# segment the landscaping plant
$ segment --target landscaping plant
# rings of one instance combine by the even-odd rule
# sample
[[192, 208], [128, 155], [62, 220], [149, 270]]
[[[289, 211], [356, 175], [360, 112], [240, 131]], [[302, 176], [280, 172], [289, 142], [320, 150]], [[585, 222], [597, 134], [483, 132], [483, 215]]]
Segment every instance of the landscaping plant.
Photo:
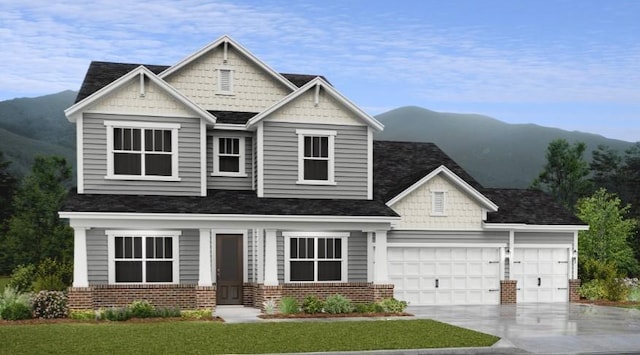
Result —
[[386, 298], [379, 302], [379, 304], [382, 308], [384, 312], [395, 313], [403, 313], [407, 306], [408, 305], [406, 301], [401, 301], [394, 298]]
[[316, 314], [322, 312], [324, 307], [324, 302], [317, 297], [312, 295], [308, 295], [310, 296], [305, 297], [301, 307], [303, 312], [309, 314]]
[[15, 288], [7, 286], [0, 297], [0, 319], [11, 320], [30, 319], [31, 317], [30, 294], [18, 292]]
[[327, 313], [338, 314], [345, 313], [349, 313], [353, 311], [353, 306], [351, 301], [345, 297], [339, 294], [335, 294], [326, 298], [325, 305], [325, 310]]
[[283, 297], [280, 302], [280, 312], [284, 314], [294, 314], [299, 313], [299, 307], [298, 303], [296, 299], [292, 297]]
[[34, 282], [36, 277], [36, 267], [31, 264], [17, 266], [13, 271], [9, 283], [6, 285], [13, 288], [19, 292], [23, 293], [32, 291]]
[[33, 315], [34, 318], [42, 318], [46, 319], [55, 318], [62, 318], [66, 317], [68, 313], [67, 300], [67, 296], [62, 291], [40, 291], [34, 296], [32, 301]]

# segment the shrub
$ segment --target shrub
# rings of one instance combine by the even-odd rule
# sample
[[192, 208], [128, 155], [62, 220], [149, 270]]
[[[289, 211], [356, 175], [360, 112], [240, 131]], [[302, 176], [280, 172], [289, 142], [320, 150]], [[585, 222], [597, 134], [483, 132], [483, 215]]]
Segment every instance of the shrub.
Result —
[[274, 314], [276, 309], [276, 303], [274, 299], [272, 298], [267, 298], [263, 303], [265, 313], [269, 315]]
[[26, 265], [20, 265], [16, 267], [13, 271], [9, 282], [6, 287], [11, 287], [21, 293], [30, 292], [33, 290], [33, 286], [36, 276], [36, 267], [31, 264]]
[[[17, 291], [14, 287], [6, 286], [0, 297], [0, 318], [12, 320], [19, 319], [26, 319], [31, 318], [30, 294]], [[24, 309], [28, 309], [28, 317], [24, 310]]]
[[146, 301], [134, 301], [129, 307], [132, 317], [139, 318], [147, 318], [156, 316], [156, 311], [153, 305]]
[[155, 316], [158, 317], [164, 318], [181, 317], [181, 313], [180, 309], [176, 308], [172, 308], [163, 307], [159, 308], [155, 308]]
[[314, 314], [322, 312], [324, 305], [323, 301], [318, 298], [318, 297], [311, 295], [305, 298], [303, 302], [301, 307], [303, 312], [309, 314]]
[[73, 267], [71, 263], [59, 262], [50, 258], [45, 258], [38, 266], [36, 272], [35, 284], [34, 287], [35, 291], [45, 290], [60, 291], [64, 291], [71, 285], [73, 272]]
[[124, 321], [130, 319], [132, 316], [129, 307], [112, 307], [114, 308], [109, 308], [101, 311], [100, 314], [99, 319], [105, 319], [111, 321]]
[[401, 301], [394, 298], [386, 298], [379, 302], [379, 304], [382, 308], [384, 312], [397, 313], [403, 313], [407, 306], [408, 305], [406, 301]]
[[69, 313], [69, 318], [76, 320], [95, 320], [99, 317], [98, 316], [97, 312], [91, 309], [85, 309], [81, 310], [70, 310]]
[[623, 279], [619, 278], [613, 278], [611, 279], [605, 280], [605, 289], [606, 293], [605, 298], [610, 301], [619, 301], [626, 300], [629, 294], [629, 287], [624, 283]]
[[640, 286], [630, 287], [628, 298], [628, 301], [636, 302], [640, 302]]
[[56, 318], [61, 318], [66, 317], [68, 312], [66, 295], [60, 291], [39, 291], [34, 297], [32, 301], [33, 313], [34, 318], [43, 318], [47, 319]]
[[213, 314], [213, 311], [209, 309], [201, 309], [197, 310], [186, 310], [180, 311], [180, 317], [187, 319], [208, 319], [212, 318]]
[[362, 304], [356, 304], [354, 307], [354, 312], [361, 313], [379, 313], [384, 312], [383, 308], [380, 304], [376, 303], [366, 303]]
[[292, 297], [283, 297], [280, 302], [280, 312], [284, 314], [294, 314], [299, 313], [299, 307], [298, 303], [296, 299]]
[[334, 295], [330, 296], [326, 299], [325, 304], [325, 311], [332, 314], [349, 313], [353, 311], [353, 307], [351, 301], [345, 297], [339, 294]]
[[589, 300], [597, 300], [604, 299], [606, 294], [605, 288], [603, 282], [600, 280], [592, 280], [585, 283], [580, 286], [579, 291], [580, 296], [585, 298]]

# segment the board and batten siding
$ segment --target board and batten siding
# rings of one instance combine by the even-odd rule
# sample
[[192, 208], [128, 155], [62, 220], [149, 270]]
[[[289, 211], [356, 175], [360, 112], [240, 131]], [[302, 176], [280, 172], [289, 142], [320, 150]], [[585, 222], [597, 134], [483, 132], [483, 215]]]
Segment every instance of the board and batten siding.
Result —
[[[255, 112], [260, 112], [271, 106], [289, 94], [291, 90], [271, 75], [238, 52], [233, 46], [229, 45], [226, 64], [224, 60], [222, 47], [218, 47], [213, 49], [164, 79], [184, 95], [200, 106], [208, 110], [217, 110]], [[227, 68], [233, 71], [232, 94], [219, 94], [218, 89], [218, 68]]]
[[515, 232], [514, 237], [514, 241], [515, 245], [520, 244], [573, 244], [573, 233], [549, 232]]
[[[351, 199], [367, 199], [367, 126], [334, 125], [278, 122], [269, 122], [267, 119], [264, 123], [264, 197], [299, 198], [328, 198]], [[298, 140], [297, 129], [320, 130], [333, 130], [337, 132], [335, 139], [335, 156], [334, 171], [336, 185], [313, 185], [297, 184], [298, 176]]]
[[367, 233], [363, 232], [351, 232], [348, 241], [348, 282], [367, 282], [367, 277], [368, 273], [367, 268]]
[[[155, 195], [200, 195], [201, 191], [200, 178], [200, 118], [158, 117], [123, 115], [84, 114], [83, 123], [83, 137], [84, 193], [144, 194]], [[178, 133], [178, 175], [181, 181], [118, 180], [106, 179], [107, 171], [107, 144], [106, 140], [107, 128], [104, 124], [104, 120], [121, 121], [176, 123], [181, 124]]]
[[[239, 190], [252, 190], [252, 177], [254, 165], [253, 162], [253, 141], [251, 133], [245, 132], [228, 131], [220, 130], [211, 130], [207, 132], [207, 189], [214, 189]], [[245, 158], [245, 177], [221, 176], [212, 176], [213, 170], [213, 143], [214, 137], [238, 138], [245, 138], [245, 149], [243, 153]]]
[[420, 244], [418, 243], [433, 244], [448, 244], [455, 243], [466, 244], [503, 243], [507, 244], [509, 241], [509, 233], [500, 231], [431, 231], [409, 230], [393, 230], [388, 233], [388, 245], [403, 243]]

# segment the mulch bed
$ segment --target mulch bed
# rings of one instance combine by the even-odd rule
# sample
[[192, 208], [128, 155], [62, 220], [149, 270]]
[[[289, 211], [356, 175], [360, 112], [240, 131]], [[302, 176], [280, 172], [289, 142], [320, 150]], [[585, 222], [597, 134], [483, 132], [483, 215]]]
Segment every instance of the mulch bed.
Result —
[[390, 317], [409, 316], [413, 316], [413, 314], [407, 313], [401, 313], [383, 312], [381, 313], [345, 313], [337, 314], [325, 313], [309, 314], [305, 313], [289, 314], [283, 314], [279, 313], [275, 314], [261, 314], [257, 317], [264, 319], [296, 319], [303, 318], [301, 319], [310, 318], [336, 318], [359, 317]]
[[50, 324], [73, 323], [87, 323], [91, 324], [110, 323], [146, 323], [169, 322], [183, 321], [224, 322], [222, 318], [216, 316], [214, 317], [209, 317], [200, 319], [177, 317], [164, 317], [142, 318], [134, 318], [124, 321], [94, 320], [80, 320], [68, 318], [40, 319], [31, 319], [11, 321], [7, 320], [0, 320], [0, 326], [7, 325], [29, 325]]

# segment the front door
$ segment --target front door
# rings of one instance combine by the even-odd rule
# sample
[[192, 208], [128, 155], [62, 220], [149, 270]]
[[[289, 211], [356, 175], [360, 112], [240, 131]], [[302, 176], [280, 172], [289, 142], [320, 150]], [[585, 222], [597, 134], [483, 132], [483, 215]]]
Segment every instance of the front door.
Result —
[[217, 304], [222, 305], [237, 305], [242, 304], [243, 271], [242, 267], [243, 263], [242, 258], [242, 234], [234, 235], [236, 234], [224, 235], [218, 234], [216, 237], [216, 254]]

